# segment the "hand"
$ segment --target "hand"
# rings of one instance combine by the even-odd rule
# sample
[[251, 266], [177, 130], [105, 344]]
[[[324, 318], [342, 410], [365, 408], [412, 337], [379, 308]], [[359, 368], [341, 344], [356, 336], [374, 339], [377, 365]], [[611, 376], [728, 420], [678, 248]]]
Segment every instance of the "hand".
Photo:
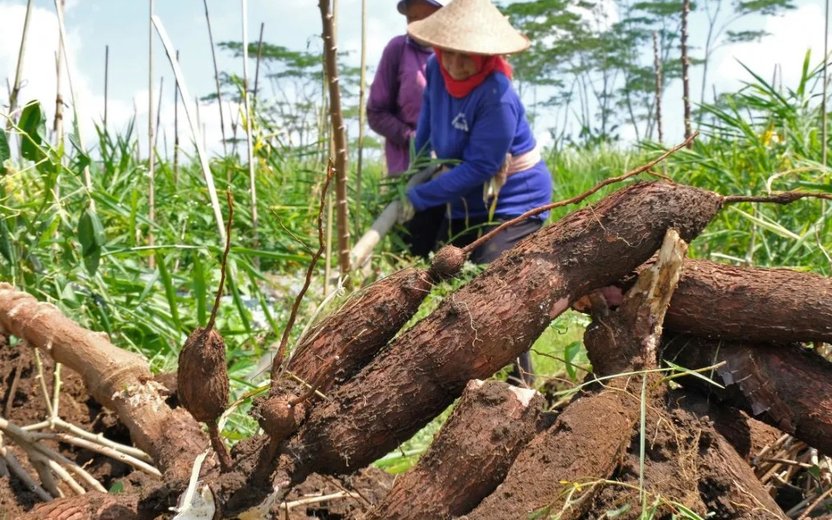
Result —
[[498, 195], [501, 188], [506, 184], [510, 163], [512, 158], [511, 154], [507, 153], [505, 161], [498, 172], [484, 184], [483, 200], [487, 202]]
[[397, 221], [399, 224], [403, 224], [412, 219], [415, 215], [415, 209], [409, 198], [404, 194], [399, 200], [399, 207], [397, 217]]

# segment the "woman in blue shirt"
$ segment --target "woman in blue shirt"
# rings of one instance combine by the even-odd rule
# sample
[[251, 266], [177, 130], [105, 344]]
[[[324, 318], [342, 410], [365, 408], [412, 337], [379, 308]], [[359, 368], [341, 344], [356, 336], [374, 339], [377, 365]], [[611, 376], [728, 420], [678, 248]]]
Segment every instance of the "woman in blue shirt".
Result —
[[[434, 48], [435, 56], [427, 61], [426, 84], [414, 142], [417, 153], [432, 153], [447, 164], [443, 172], [428, 182], [409, 189], [404, 206], [419, 212], [438, 205], [447, 207], [439, 239], [460, 246], [470, 243], [485, 231], [528, 210], [549, 203], [552, 197], [552, 178], [544, 162], [525, 115], [525, 109], [511, 83], [511, 67], [502, 56], [524, 50], [529, 46], [528, 40], [514, 29], [507, 20], [489, 0], [454, 0], [426, 19], [409, 24], [407, 33], [417, 41]], [[547, 215], [545, 213], [507, 229], [471, 253], [471, 261], [478, 263], [489, 263], [519, 240], [540, 228]]]

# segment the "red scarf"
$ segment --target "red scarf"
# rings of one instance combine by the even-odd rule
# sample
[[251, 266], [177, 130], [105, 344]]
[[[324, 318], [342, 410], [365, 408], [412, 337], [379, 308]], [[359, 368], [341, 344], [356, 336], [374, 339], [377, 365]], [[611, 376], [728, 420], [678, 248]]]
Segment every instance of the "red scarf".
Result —
[[501, 56], [487, 56], [471, 54], [469, 55], [475, 62], [478, 68], [478, 72], [462, 80], [456, 80], [452, 78], [450, 74], [444, 66], [442, 60], [441, 49], [435, 47], [434, 49], [447, 90], [454, 98], [461, 98], [467, 96], [473, 89], [479, 85], [491, 74], [495, 71], [503, 72], [510, 80], [512, 77], [512, 66]]

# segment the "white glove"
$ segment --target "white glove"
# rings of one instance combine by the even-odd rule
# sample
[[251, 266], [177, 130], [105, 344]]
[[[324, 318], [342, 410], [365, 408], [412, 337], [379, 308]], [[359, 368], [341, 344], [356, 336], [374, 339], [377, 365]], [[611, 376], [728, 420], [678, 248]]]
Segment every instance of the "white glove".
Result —
[[397, 221], [399, 224], [403, 224], [412, 219], [415, 215], [415, 209], [409, 198], [405, 195], [399, 199], [399, 205], [397, 217]]

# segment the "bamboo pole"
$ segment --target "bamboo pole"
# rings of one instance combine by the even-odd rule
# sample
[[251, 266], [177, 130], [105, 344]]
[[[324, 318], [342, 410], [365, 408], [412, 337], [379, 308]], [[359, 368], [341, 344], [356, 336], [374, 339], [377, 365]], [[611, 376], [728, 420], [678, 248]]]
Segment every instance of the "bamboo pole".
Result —
[[[249, 96], [248, 71], [248, 16], [247, 12], [248, 4], [247, 0], [241, 0], [242, 19], [243, 75], [243, 98], [245, 114], [245, 126], [247, 146], [247, 157], [250, 186], [249, 190], [250, 192], [252, 238], [254, 250], [259, 247], [258, 224], [257, 197], [255, 170], [253, 156], [253, 146], [251, 117], [253, 117]], [[254, 258], [255, 265], [259, 265], [259, 257]]]
[[226, 234], [223, 217], [220, 208], [213, 177], [206, 152], [203, 147], [199, 129], [185, 100], [191, 99], [186, 83], [178, 61], [175, 56], [175, 50], [161, 20], [154, 14], [151, 19], [171, 64], [183, 101], [183, 107], [191, 132], [192, 137], [201, 165], [215, 219], [220, 243], [224, 244], [226, 240]]
[[261, 22], [259, 36], [257, 51], [255, 74], [254, 82], [253, 97], [253, 104], [256, 104], [257, 97], [258, 93], [260, 68], [262, 57], [262, 53], [264, 30], [264, 22]]
[[[26, 9], [17, 61], [14, 82], [10, 91], [9, 100], [9, 113], [11, 117], [17, 107], [17, 102], [20, 90], [21, 78], [25, 55], [25, 51], [28, 29], [30, 23], [33, 0], [28, 0]], [[7, 131], [11, 130], [13, 118], [7, 118]]]
[[[66, 45], [66, 35], [64, 19], [62, 10], [59, 6], [59, 0], [54, 0], [58, 22], [60, 39], [59, 44], [62, 49], [62, 53], [67, 74], [67, 80], [73, 107], [73, 126], [80, 149], [85, 150], [84, 139], [80, 127], [78, 104], [73, 85], [70, 60], [68, 51]], [[95, 211], [95, 201], [91, 195], [93, 190], [89, 166], [88, 165], [83, 168], [83, 174], [84, 184], [89, 196], [89, 206], [91, 210]]]
[[[149, 0], [148, 5], [149, 9], [148, 38], [148, 131], [148, 229], [147, 245], [152, 249], [155, 245], [155, 233], [154, 233], [156, 209], [155, 204], [155, 160], [154, 145], [155, 141], [154, 108], [153, 67], [153, 29], [151, 20], [154, 14], [154, 0]], [[155, 255], [152, 254], [148, 256], [148, 265], [150, 269], [155, 269]]]
[[691, 121], [690, 90], [689, 72], [690, 62], [688, 54], [688, 21], [690, 9], [690, 0], [683, 0], [682, 10], [680, 42], [683, 90], [684, 128], [684, 136], [686, 140], [692, 134]]
[[109, 70], [109, 45], [105, 45], [105, 53], [104, 76], [104, 108], [103, 123], [105, 134], [107, 130], [108, 114], [108, 84], [109, 80], [108, 76]]
[[[174, 187], [178, 186], [179, 174], [179, 149], [180, 145], [179, 134], [179, 88], [178, 79], [175, 79], [174, 94], [174, 136], [173, 159], [173, 177]], [[176, 52], [176, 61], [179, 62], [179, 49]]]
[[159, 132], [161, 121], [161, 112], [163, 96], [164, 76], [160, 76], [159, 88], [158, 92], [156, 109], [154, 127], [154, 134], [153, 149], [158, 156], [158, 141], [160, 132]]
[[[53, 131], [55, 139], [55, 143], [58, 148], [62, 147], [64, 139], [63, 120], [63, 101], [61, 93], [61, 65], [63, 58], [63, 48], [59, 43], [56, 54], [56, 89], [55, 112], [53, 122]], [[58, 7], [63, 11], [65, 7], [65, 0], [61, 0]], [[58, 194], [58, 183], [56, 183], [55, 189]]]
[[216, 88], [217, 100], [220, 118], [221, 132], [224, 155], [227, 155], [227, 149], [225, 129], [224, 118], [222, 107], [222, 99], [218, 68], [211, 24], [207, 0], [203, 0], [204, 8], [208, 31], [212, 59], [214, 71], [215, 87]]
[[825, 19], [824, 26], [824, 52], [821, 111], [822, 115], [822, 138], [821, 142], [822, 156], [822, 163], [824, 167], [827, 165], [828, 153], [828, 115], [827, 111], [828, 91], [829, 84], [828, 77], [828, 65], [830, 60], [829, 47], [828, 43], [829, 39], [829, 0], [825, 0], [825, 8], [824, 15]]
[[348, 219], [347, 182], [347, 151], [346, 132], [341, 105], [341, 97], [337, 64], [337, 48], [334, 31], [334, 18], [330, 0], [319, 0], [319, 7], [322, 20], [326, 74], [329, 86], [330, 104], [330, 119], [335, 147], [336, 201], [336, 216], [339, 267], [341, 276], [346, 276], [350, 269], [350, 256], [349, 245], [350, 239]]
[[[356, 180], [356, 185], [355, 196], [360, 206], [362, 197], [363, 147], [364, 143], [366, 120], [366, 42], [367, 9], [366, 0], [361, 0], [361, 40], [360, 63], [359, 98], [359, 124], [358, 128]], [[356, 222], [358, 213], [356, 210]]]
[[[59, 41], [55, 55], [56, 77], [56, 88], [55, 111], [53, 122], [53, 130], [55, 146], [62, 151], [64, 146], [63, 101], [61, 91], [61, 73], [63, 58], [63, 47]], [[61, 198], [61, 184], [57, 177], [52, 188], [54, 199], [58, 205]], [[65, 5], [65, 0], [61, 0], [57, 7], [63, 12]], [[65, 158], [65, 154], [61, 153], [61, 161], [63, 162]], [[60, 173], [56, 176], [60, 178]]]

